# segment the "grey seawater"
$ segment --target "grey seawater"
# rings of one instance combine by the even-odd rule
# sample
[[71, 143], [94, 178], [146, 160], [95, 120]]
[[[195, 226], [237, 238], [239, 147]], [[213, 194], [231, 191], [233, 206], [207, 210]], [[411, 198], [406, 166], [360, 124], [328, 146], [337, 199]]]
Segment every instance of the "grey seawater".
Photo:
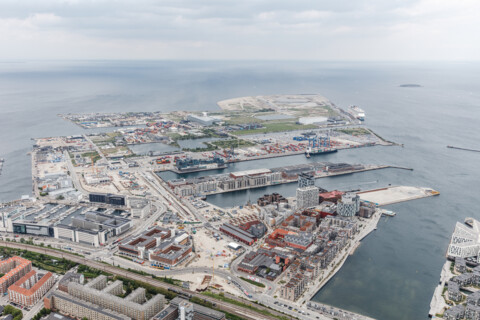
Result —
[[[426, 319], [433, 289], [438, 282], [446, 248], [455, 222], [469, 216], [479, 219], [478, 207], [480, 154], [445, 148], [448, 144], [480, 149], [478, 134], [480, 126], [480, 63], [357, 63], [293, 62], [195, 62], [147, 61], [142, 62], [92, 61], [48, 62], [28, 61], [4, 62], [0, 66], [0, 156], [6, 159], [0, 182], [0, 200], [13, 200], [24, 194], [31, 194], [30, 158], [26, 155], [31, 149], [32, 137], [78, 134], [86, 131], [57, 117], [57, 113], [80, 112], [206, 110], [217, 110], [216, 101], [238, 96], [295, 93], [321, 93], [340, 106], [359, 105], [367, 111], [366, 124], [386, 139], [403, 143], [404, 147], [376, 147], [345, 151], [310, 159], [310, 161], [339, 161], [363, 163], [391, 164], [414, 168], [414, 172], [390, 169], [317, 180], [318, 185], [328, 189], [366, 188], [398, 184], [428, 186], [441, 191], [440, 196], [390, 206], [397, 214], [395, 218], [382, 219], [377, 230], [367, 237], [334, 278], [315, 296], [316, 300], [381, 319]], [[276, 191], [288, 196], [295, 194], [294, 184], [211, 197], [208, 200], [220, 205], [242, 204], [263, 194]], [[308, 161], [301, 156], [234, 164], [231, 171], [260, 167], [273, 167]], [[402, 83], [419, 83], [421, 88], [400, 88]]]

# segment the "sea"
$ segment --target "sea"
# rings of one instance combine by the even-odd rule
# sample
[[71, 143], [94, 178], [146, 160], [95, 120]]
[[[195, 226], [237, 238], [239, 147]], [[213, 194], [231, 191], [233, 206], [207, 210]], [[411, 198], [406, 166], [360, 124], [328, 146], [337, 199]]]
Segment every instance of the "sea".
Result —
[[[332, 280], [316, 294], [313, 300], [381, 319], [426, 319], [432, 295], [445, 260], [445, 253], [455, 223], [469, 217], [480, 219], [480, 153], [449, 149], [447, 145], [480, 149], [480, 62], [378, 62], [204, 61], [0, 61], [0, 158], [6, 159], [0, 178], [0, 201], [16, 200], [22, 195], [32, 193], [31, 162], [28, 153], [32, 147], [32, 138], [76, 134], [99, 131], [82, 129], [56, 116], [61, 113], [192, 110], [205, 111], [218, 110], [216, 101], [240, 96], [312, 93], [321, 94], [343, 108], [356, 104], [366, 111], [365, 124], [384, 138], [404, 146], [386, 147], [380, 146], [351, 150], [306, 159], [300, 156], [236, 163], [227, 170], [231, 171], [258, 168], [270, 168], [308, 161], [324, 161], [397, 165], [415, 170], [386, 169], [316, 180], [316, 184], [326, 189], [370, 189], [378, 186], [407, 185], [430, 187], [440, 191], [440, 196], [396, 204], [386, 207], [398, 214], [392, 218], [382, 218], [376, 231], [369, 235]], [[208, 197], [208, 201], [220, 206], [241, 205], [266, 193], [278, 192], [286, 196], [295, 195], [295, 184], [290, 184]], [[421, 87], [399, 87], [413, 82]], [[165, 178], [177, 176], [167, 173]]]

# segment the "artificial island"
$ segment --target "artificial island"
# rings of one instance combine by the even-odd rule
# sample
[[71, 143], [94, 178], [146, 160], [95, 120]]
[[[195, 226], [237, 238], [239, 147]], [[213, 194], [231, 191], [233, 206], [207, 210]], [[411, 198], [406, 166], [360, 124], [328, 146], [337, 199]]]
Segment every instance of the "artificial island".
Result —
[[[375, 230], [381, 216], [395, 216], [381, 206], [440, 194], [431, 188], [412, 186], [386, 186], [370, 190], [327, 190], [317, 186], [316, 180], [374, 170], [413, 170], [387, 164], [335, 162], [324, 159], [330, 154], [352, 149], [395, 146], [365, 126], [366, 112], [355, 105], [344, 110], [318, 94], [246, 97], [219, 101], [220, 111], [204, 112], [151, 112], [63, 114], [59, 116], [87, 130], [81, 135], [36, 138], [31, 154], [33, 195], [2, 204], [0, 229], [5, 265], [2, 280], [10, 301], [28, 309], [28, 315], [33, 317], [41, 308], [74, 318], [117, 319], [289, 319], [371, 319], [365, 316], [311, 301], [312, 297], [333, 277], [368, 234]], [[210, 196], [261, 188], [272, 188], [284, 184], [296, 185], [296, 195], [288, 198], [274, 191], [240, 205], [218, 206], [208, 201]], [[31, 276], [44, 298], [26, 303], [23, 277], [30, 269], [29, 259], [38, 270], [45, 269], [53, 273], [52, 280]], [[269, 160], [281, 157], [283, 165], [271, 166]], [[4, 278], [11, 273], [19, 274], [15, 281]], [[249, 163], [242, 171], [235, 168], [242, 163]]]

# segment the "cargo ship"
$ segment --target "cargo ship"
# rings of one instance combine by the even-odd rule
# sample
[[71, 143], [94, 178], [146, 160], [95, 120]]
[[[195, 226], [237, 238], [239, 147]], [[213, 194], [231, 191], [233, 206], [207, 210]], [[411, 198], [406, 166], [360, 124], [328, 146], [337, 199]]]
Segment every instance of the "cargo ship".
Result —
[[306, 157], [309, 158], [310, 156], [317, 155], [333, 153], [337, 152], [338, 150], [334, 148], [325, 147], [321, 147], [315, 148], [308, 147], [305, 152]]
[[363, 109], [362, 109], [357, 106], [350, 106], [348, 110], [348, 111], [352, 116], [361, 121], [364, 121], [365, 119], [365, 113]]
[[178, 172], [184, 173], [209, 170], [222, 169], [227, 168], [227, 165], [224, 160], [219, 157], [215, 157], [212, 159], [194, 159], [190, 158], [180, 159], [176, 159], [175, 166]]

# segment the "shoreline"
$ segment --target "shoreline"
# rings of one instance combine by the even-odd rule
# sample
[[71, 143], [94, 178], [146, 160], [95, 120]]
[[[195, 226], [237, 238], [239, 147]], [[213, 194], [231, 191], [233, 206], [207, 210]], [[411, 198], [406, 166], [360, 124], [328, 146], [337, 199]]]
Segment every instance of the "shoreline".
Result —
[[[305, 303], [325, 306], [329, 306], [321, 302], [312, 300], [323, 287], [338, 273], [345, 263], [349, 256], [353, 255], [356, 250], [360, 245], [362, 240], [372, 233], [377, 227], [379, 221], [383, 214], [377, 209], [375, 213], [371, 219], [368, 223], [356, 236], [348, 248], [339, 260], [332, 261], [332, 263], [335, 267], [330, 271], [329, 275], [321, 280], [317, 279], [312, 287], [313, 289], [305, 293], [306, 297], [298, 302], [299, 306]], [[348, 312], [357, 314], [361, 319], [373, 319], [373, 318], [347, 310]]]

